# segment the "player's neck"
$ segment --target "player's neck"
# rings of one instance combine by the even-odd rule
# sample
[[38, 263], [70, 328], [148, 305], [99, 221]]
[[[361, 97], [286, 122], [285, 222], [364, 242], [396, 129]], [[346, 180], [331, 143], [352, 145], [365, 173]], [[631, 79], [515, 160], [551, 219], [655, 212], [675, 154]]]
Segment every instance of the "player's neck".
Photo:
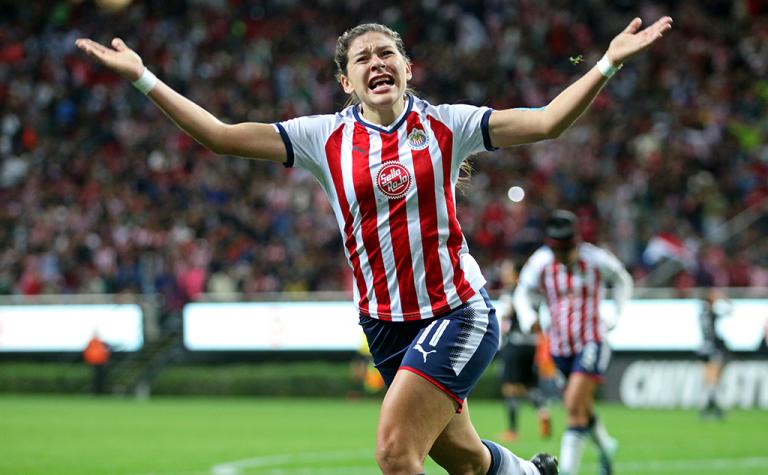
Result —
[[407, 100], [404, 96], [401, 101], [400, 99], [390, 106], [381, 108], [376, 108], [366, 104], [360, 104], [360, 111], [362, 116], [365, 121], [375, 125], [386, 126], [391, 125], [402, 113], [405, 108]]

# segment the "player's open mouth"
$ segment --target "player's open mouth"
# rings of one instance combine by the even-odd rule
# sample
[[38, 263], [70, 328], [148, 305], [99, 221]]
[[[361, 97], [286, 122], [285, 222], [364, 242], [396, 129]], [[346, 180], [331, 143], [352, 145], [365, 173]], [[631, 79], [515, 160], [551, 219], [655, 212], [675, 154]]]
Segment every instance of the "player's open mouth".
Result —
[[371, 79], [368, 84], [369, 89], [375, 92], [379, 91], [383, 92], [395, 84], [394, 77], [387, 75], [382, 75]]

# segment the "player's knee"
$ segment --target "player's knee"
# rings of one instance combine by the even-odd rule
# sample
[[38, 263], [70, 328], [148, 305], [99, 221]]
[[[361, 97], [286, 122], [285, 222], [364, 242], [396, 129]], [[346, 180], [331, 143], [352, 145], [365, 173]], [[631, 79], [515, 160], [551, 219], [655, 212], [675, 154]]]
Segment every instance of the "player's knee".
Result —
[[419, 455], [403, 443], [393, 439], [382, 441], [378, 441], [376, 449], [376, 459], [379, 466], [384, 474], [414, 474], [421, 473], [423, 461]]
[[576, 401], [570, 403], [566, 402], [565, 407], [567, 417], [569, 424], [573, 425], [574, 424], [581, 425], [586, 424], [590, 416], [590, 412], [587, 406]]

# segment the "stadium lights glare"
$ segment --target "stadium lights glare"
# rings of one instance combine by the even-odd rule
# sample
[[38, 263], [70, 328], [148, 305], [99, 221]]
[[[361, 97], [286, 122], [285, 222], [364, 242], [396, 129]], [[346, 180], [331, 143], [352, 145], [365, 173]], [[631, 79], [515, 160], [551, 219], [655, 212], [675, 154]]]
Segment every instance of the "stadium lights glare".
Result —
[[525, 192], [523, 188], [519, 186], [513, 186], [509, 188], [507, 193], [507, 197], [513, 202], [517, 203], [522, 201], [525, 196]]

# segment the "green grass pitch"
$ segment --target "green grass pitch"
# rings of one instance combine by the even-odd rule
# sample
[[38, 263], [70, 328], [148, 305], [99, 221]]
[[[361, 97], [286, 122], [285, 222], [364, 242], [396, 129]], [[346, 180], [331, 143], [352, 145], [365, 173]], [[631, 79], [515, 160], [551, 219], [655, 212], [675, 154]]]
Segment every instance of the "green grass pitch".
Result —
[[[379, 401], [308, 400], [304, 399], [153, 398], [144, 402], [128, 399], [64, 396], [1, 395], [0, 400], [0, 475], [248, 475], [379, 474], [372, 455]], [[634, 410], [619, 406], [602, 404], [598, 409], [611, 433], [620, 440], [616, 474], [622, 475], [639, 474], [666, 475], [697, 474], [768, 474], [768, 411], [730, 411], [724, 421], [700, 421], [696, 411]], [[526, 458], [543, 449], [557, 454], [564, 417], [561, 406], [554, 406], [555, 437], [546, 441], [538, 438], [533, 410], [526, 406], [521, 413], [522, 440], [508, 447]], [[493, 439], [504, 427], [504, 411], [499, 401], [472, 401], [470, 413], [481, 436]], [[597, 474], [595, 452], [588, 447], [580, 473]], [[430, 460], [425, 468], [428, 474], [445, 473]]]

